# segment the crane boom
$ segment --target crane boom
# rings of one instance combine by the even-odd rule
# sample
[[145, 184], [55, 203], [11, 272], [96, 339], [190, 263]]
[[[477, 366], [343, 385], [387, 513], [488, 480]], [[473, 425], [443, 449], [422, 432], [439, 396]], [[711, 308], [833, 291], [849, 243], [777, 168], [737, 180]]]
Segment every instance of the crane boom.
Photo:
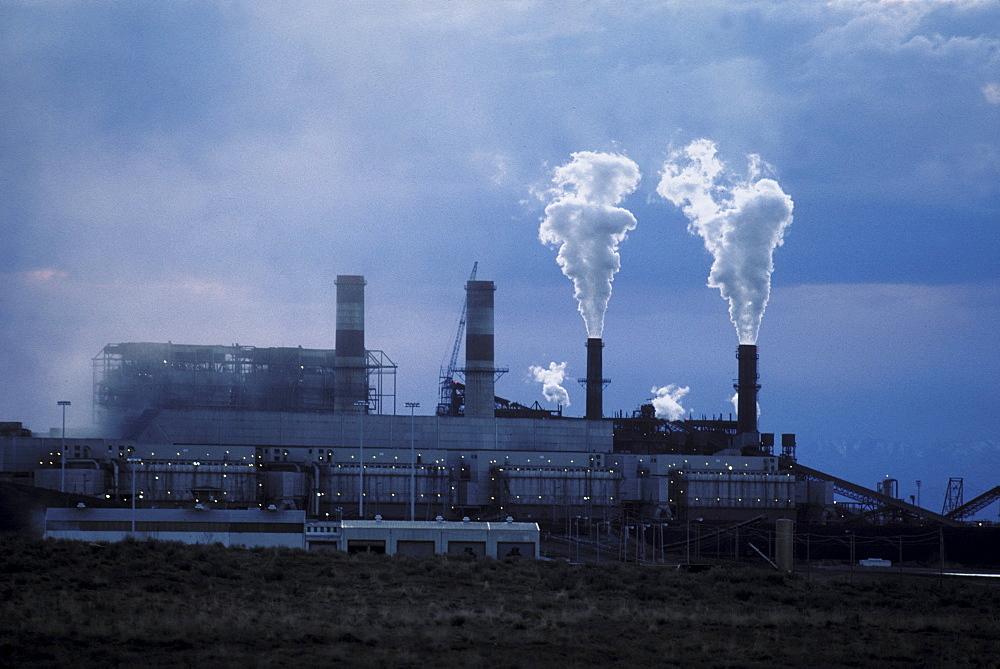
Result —
[[[455, 378], [457, 371], [457, 361], [466, 324], [467, 310], [467, 302], [463, 298], [463, 304], [456, 334], [447, 367], [443, 366], [440, 371], [439, 386], [439, 403], [437, 409], [438, 415], [458, 415], [458, 392]], [[477, 275], [478, 261], [475, 261], [468, 281], [474, 281]]]

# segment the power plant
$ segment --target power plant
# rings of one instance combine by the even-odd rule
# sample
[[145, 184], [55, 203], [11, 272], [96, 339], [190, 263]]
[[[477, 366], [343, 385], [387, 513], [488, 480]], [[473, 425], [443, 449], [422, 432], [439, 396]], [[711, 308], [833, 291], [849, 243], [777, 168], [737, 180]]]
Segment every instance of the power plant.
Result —
[[[728, 526], [785, 519], [827, 524], [903, 522], [958, 526], [972, 502], [941, 515], [893, 497], [890, 490], [872, 491], [797, 463], [795, 434], [781, 434], [780, 451], [775, 453], [775, 434], [758, 431], [759, 351], [756, 345], [738, 345], [737, 419], [658, 419], [652, 405], [643, 405], [631, 413], [604, 418], [603, 338], [586, 340], [586, 412], [582, 419], [495, 396], [495, 381], [504, 371], [494, 361], [494, 282], [470, 279], [460, 330], [466, 326], [464, 367], [442, 371], [441, 400], [432, 416], [398, 412], [395, 396], [396, 366], [385, 352], [365, 348], [366, 281], [362, 276], [342, 275], [336, 278], [336, 348], [331, 350], [161, 343], [109, 343], [93, 359], [94, 412], [100, 438], [37, 437], [17, 423], [0, 424], [1, 480], [56, 492], [73, 500], [144, 508], [295, 509], [320, 522], [379, 517], [429, 522], [433, 519], [499, 521], [505, 518], [557, 524], [580, 518], [623, 526], [634, 520], [689, 523], [696, 521]], [[835, 491], [852, 502], [834, 503]]]

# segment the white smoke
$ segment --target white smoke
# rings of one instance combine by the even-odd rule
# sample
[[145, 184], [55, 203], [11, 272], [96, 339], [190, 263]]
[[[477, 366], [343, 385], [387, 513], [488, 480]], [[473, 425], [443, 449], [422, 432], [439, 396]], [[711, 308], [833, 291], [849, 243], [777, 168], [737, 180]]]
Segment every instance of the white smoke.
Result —
[[[734, 408], [734, 412], [738, 415], [739, 411], [739, 402], [738, 404], [739, 393], [737, 392], [730, 398], [730, 402], [731, 402]], [[756, 413], [758, 420], [760, 417], [760, 405], [757, 401], [756, 408]]]
[[636, 189], [641, 176], [636, 163], [622, 155], [596, 152], [576, 152], [569, 163], [555, 169], [553, 178], [554, 188], [549, 191], [552, 201], [545, 209], [545, 217], [540, 225], [539, 238], [543, 243], [559, 247], [557, 261], [565, 275], [573, 280], [576, 298], [590, 338], [600, 338], [603, 332], [604, 318], [611, 292], [611, 284], [620, 267], [618, 246], [636, 225], [636, 219], [629, 210], [615, 206]]
[[562, 406], [571, 406], [567, 390], [561, 385], [565, 378], [566, 362], [559, 363], [551, 362], [548, 369], [538, 366], [530, 366], [529, 371], [533, 375], [534, 380], [543, 384], [542, 392], [546, 400]]
[[672, 152], [664, 164], [657, 192], [682, 210], [690, 221], [689, 230], [701, 236], [714, 258], [708, 281], [708, 286], [717, 288], [730, 305], [729, 311], [741, 344], [755, 344], [763, 314], [768, 301], [774, 249], [783, 243], [783, 233], [792, 220], [793, 201], [772, 178], [761, 178], [761, 171], [768, 166], [756, 155], [749, 155], [748, 177], [739, 181], [716, 156], [716, 145], [708, 139], [698, 139], [682, 150]]
[[681, 406], [680, 402], [685, 395], [690, 391], [689, 387], [680, 387], [675, 384], [670, 384], [660, 388], [653, 387], [651, 391], [656, 396], [651, 400], [657, 417], [669, 420], [679, 420], [687, 411]]

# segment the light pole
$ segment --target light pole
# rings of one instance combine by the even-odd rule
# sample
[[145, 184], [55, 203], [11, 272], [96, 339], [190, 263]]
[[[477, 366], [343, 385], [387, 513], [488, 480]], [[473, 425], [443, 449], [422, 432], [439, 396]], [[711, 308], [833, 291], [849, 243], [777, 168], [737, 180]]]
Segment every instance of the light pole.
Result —
[[[645, 531], [650, 528], [651, 528], [651, 524], [643, 524], [642, 535], [642, 558], [643, 562], [646, 562], [647, 547], [647, 543], [645, 537]], [[655, 536], [654, 539], [655, 542]]]
[[420, 402], [406, 402], [405, 406], [411, 410], [411, 465], [410, 488], [410, 520], [415, 521], [416, 470], [415, 449], [415, 428], [414, 409], [420, 406]]
[[579, 563], [580, 561], [580, 554], [579, 521], [581, 517], [577, 514], [574, 518], [574, 534], [573, 534], [576, 551], [576, 562]]
[[690, 566], [690, 524], [691, 520], [689, 516], [686, 520], [686, 564]]
[[364, 417], [367, 412], [368, 405], [367, 401], [359, 401], [354, 402], [354, 406], [359, 407], [361, 412], [360, 423], [360, 431], [359, 454], [360, 461], [359, 466], [359, 509], [358, 511], [359, 519], [363, 519], [364, 515], [364, 468], [365, 464], [364, 459]]
[[62, 417], [61, 462], [61, 492], [66, 493], [66, 450], [65, 439], [66, 411], [66, 407], [71, 405], [71, 401], [58, 401], [57, 405], [62, 407]]
[[[691, 546], [690, 531], [691, 520], [689, 516], [686, 523], [687, 527], [686, 550], [686, 561], [689, 566], [690, 564], [690, 544]], [[703, 518], [696, 518], [695, 521], [699, 523], [702, 522]]]
[[134, 457], [130, 457], [126, 460], [130, 465], [132, 491], [131, 496], [131, 533], [133, 538], [135, 537], [136, 529], [136, 465], [142, 462], [141, 458]]

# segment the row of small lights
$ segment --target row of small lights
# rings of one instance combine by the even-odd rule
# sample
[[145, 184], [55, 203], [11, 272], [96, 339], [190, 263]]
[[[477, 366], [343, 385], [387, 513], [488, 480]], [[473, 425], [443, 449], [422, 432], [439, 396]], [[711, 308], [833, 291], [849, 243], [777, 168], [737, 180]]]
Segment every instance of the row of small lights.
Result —
[[[230, 464], [235, 464], [225, 460], [221, 461], [214, 461], [223, 466], [227, 466]], [[572, 469], [575, 471], [593, 470], [592, 468], [584, 467], [580, 467]], [[290, 455], [290, 451], [282, 449], [280, 454], [286, 457]], [[60, 456], [59, 452], [50, 452], [49, 456], [56, 457]], [[275, 454], [266, 449], [264, 450], [265, 456]], [[332, 457], [333, 453], [331, 450], [327, 450], [326, 453], [327, 457]], [[552, 458], [544, 458], [544, 461], [548, 464], [552, 463]], [[726, 463], [727, 469], [731, 471], [733, 470], [733, 466]], [[498, 464], [499, 460], [491, 460], [489, 464]], [[131, 453], [134, 450], [133, 447], [128, 447], [127, 452]], [[440, 463], [444, 461], [443, 459], [436, 459], [434, 463]], [[125, 451], [119, 451], [119, 456], [124, 457]], [[522, 471], [521, 467], [515, 467], [514, 471]], [[243, 461], [250, 457], [255, 457], [253, 456], [242, 456]], [[175, 452], [175, 455], [179, 457], [182, 455], [181, 452]], [[646, 461], [642, 458], [640, 458], [638, 463], [643, 463]], [[677, 465], [677, 463], [672, 463], [667, 467], [673, 467]], [[151, 452], [149, 457], [154, 457], [156, 452]], [[377, 459], [378, 455], [371, 455], [373, 460]], [[706, 461], [704, 466], [711, 466], [710, 462]], [[609, 473], [615, 473], [616, 470], [608, 469]], [[400, 456], [394, 456], [393, 459], [398, 461]], [[575, 464], [575, 460], [570, 459], [570, 464]], [[744, 463], [743, 467], [749, 467], [749, 463]], [[535, 470], [535, 468], [522, 468], [526, 470]], [[527, 463], [531, 463], [531, 458], [527, 458]], [[688, 464], [689, 460], [683, 460], [684, 464]], [[563, 471], [570, 471], [570, 468], [564, 468]], [[225, 454], [230, 454], [230, 450], [226, 450]], [[206, 457], [210, 457], [210, 453], [206, 452]], [[460, 458], [465, 459], [464, 453]], [[353, 455], [349, 455], [352, 459], [356, 456]], [[317, 456], [322, 459], [322, 454]], [[499, 469], [503, 472], [503, 467]], [[108, 446], [110, 450], [112, 447]], [[421, 453], [417, 455], [420, 457]], [[543, 471], [540, 468], [539, 471]]]

